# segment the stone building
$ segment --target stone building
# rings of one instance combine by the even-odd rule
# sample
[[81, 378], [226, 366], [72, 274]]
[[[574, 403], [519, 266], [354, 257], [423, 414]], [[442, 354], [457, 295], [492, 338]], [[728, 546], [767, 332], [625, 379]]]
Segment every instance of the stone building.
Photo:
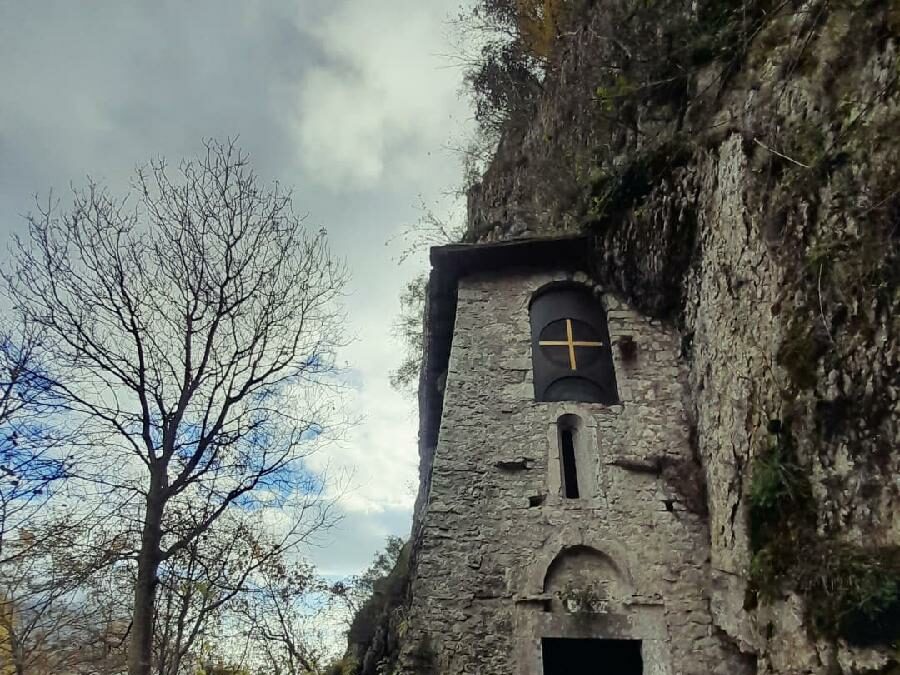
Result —
[[668, 675], [752, 672], [752, 665], [712, 623], [709, 592], [711, 586], [705, 488], [685, 407], [687, 372], [680, 358], [680, 338], [673, 330], [643, 316], [585, 275], [587, 245], [579, 236], [435, 247], [426, 316], [426, 346], [420, 395], [421, 486], [414, 523], [409, 605], [401, 632], [400, 673], [555, 675], [581, 673]]

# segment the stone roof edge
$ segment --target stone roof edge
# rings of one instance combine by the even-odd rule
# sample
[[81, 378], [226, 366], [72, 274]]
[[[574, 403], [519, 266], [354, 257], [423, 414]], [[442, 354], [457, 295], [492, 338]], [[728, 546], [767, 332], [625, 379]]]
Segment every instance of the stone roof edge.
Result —
[[449, 358], [456, 311], [458, 280], [475, 273], [501, 270], [550, 268], [576, 271], [588, 268], [591, 239], [585, 234], [521, 239], [479, 244], [455, 244], [432, 247], [430, 251], [431, 270], [423, 319], [423, 360], [420, 375], [418, 396], [419, 412], [420, 489], [415, 512], [420, 513], [430, 483], [431, 465], [442, 413], [444, 384]]

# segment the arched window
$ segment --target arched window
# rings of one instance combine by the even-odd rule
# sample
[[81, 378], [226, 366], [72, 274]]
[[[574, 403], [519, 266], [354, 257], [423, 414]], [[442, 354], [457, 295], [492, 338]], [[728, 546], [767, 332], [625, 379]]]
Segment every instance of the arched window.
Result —
[[535, 395], [536, 401], [577, 401], [613, 404], [618, 402], [607, 324], [602, 306], [586, 287], [573, 284], [557, 284], [546, 287], [533, 298], [530, 308]]

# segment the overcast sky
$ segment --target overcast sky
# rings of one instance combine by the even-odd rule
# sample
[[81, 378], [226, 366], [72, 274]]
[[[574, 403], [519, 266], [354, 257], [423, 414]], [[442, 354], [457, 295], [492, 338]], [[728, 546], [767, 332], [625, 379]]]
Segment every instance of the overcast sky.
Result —
[[260, 177], [295, 186], [295, 206], [313, 227], [327, 227], [334, 251], [346, 258], [353, 273], [347, 304], [355, 342], [340, 356], [353, 371], [352, 406], [364, 419], [342, 446], [329, 450], [332, 468], [352, 468], [354, 488], [340, 501], [345, 518], [328, 545], [312, 551], [312, 556], [326, 574], [345, 575], [363, 568], [388, 534], [408, 535], [417, 471], [413, 401], [390, 390], [388, 375], [403, 355], [391, 332], [402, 284], [426, 264], [424, 252], [401, 267], [396, 262], [404, 244], [394, 238], [417, 219], [420, 196], [443, 211], [455, 208], [440, 195], [460, 183], [459, 159], [445, 148], [463, 138], [470, 123], [469, 105], [459, 95], [461, 72], [451, 63], [446, 18], [458, 9], [459, 0], [106, 0], [0, 0], [0, 226], [3, 238], [22, 228], [35, 194], [46, 195], [51, 188], [63, 197], [71, 184], [82, 185], [87, 174], [121, 192], [136, 166], [159, 154], [172, 161], [199, 153], [202, 138], [238, 136]]

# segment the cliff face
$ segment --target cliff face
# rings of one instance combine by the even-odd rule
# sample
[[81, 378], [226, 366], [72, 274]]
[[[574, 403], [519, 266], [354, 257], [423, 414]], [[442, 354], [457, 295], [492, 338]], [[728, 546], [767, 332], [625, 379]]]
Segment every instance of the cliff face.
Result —
[[470, 191], [468, 241], [490, 241], [586, 230], [594, 240], [592, 274], [647, 315], [669, 321], [681, 334], [682, 356], [690, 368], [688, 401], [708, 485], [713, 587], [709, 589], [714, 622], [746, 653], [756, 658], [759, 673], [895, 672], [900, 634], [900, 295], [900, 113], [898, 43], [900, 8], [896, 1], [775, 3], [712, 6], [612, 1], [586, 4], [572, 14], [550, 67], [535, 114], [514, 121], [482, 181]]

